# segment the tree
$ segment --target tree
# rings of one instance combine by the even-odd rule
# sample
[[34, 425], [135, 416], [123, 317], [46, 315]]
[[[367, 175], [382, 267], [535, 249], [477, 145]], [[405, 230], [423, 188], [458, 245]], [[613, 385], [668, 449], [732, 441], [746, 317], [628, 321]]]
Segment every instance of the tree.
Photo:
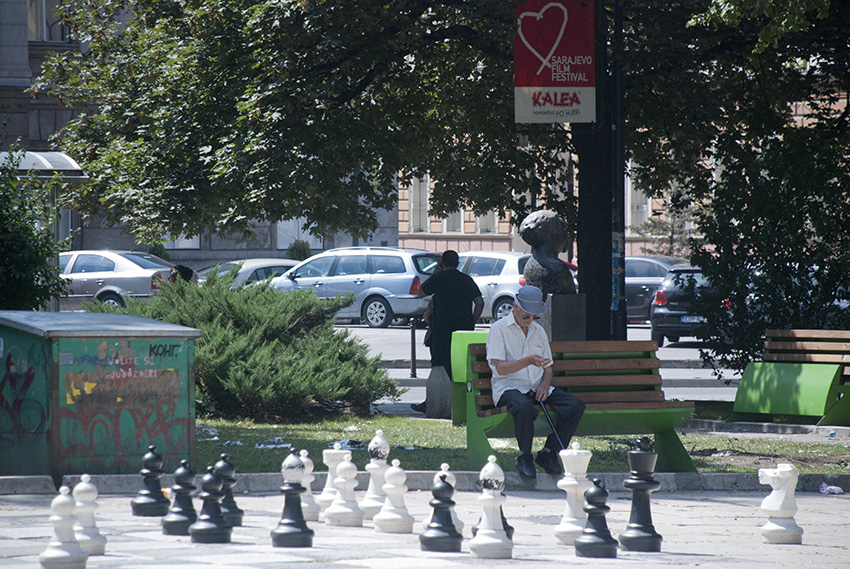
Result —
[[574, 200], [561, 196], [559, 177], [568, 167], [569, 132], [560, 125], [515, 125], [513, 114], [512, 68], [513, 6], [500, 0], [448, 1], [403, 0], [398, 2], [326, 0], [307, 2], [291, 0], [144, 0], [132, 3], [132, 16], [123, 21], [130, 5], [123, 0], [69, 4], [66, 21], [87, 49], [51, 55], [35, 87], [82, 111], [61, 135], [61, 146], [81, 162], [92, 181], [69, 195], [77, 209], [123, 223], [145, 240], [155, 241], [164, 235], [245, 232], [251, 219], [308, 219], [315, 234], [344, 231], [363, 236], [376, 227], [375, 209], [395, 205], [397, 181], [428, 172], [438, 182], [430, 203], [435, 214], [446, 214], [465, 204], [480, 214], [494, 209], [515, 211], [519, 219], [542, 204], [574, 220]]
[[739, 369], [761, 353], [765, 328], [845, 328], [850, 324], [845, 306], [850, 294], [850, 174], [850, 107], [846, 106], [850, 83], [847, 36], [850, 8], [846, 3], [832, 2], [824, 18], [808, 11], [804, 32], [796, 25], [782, 31], [782, 41], [766, 42], [764, 33], [776, 19], [765, 16], [736, 18], [734, 28], [719, 20], [707, 27], [683, 25], [698, 14], [688, 12], [688, 4], [645, 7], [653, 13], [641, 22], [654, 21], [667, 35], [647, 26], [630, 28], [629, 148], [635, 168], [631, 171], [638, 186], [657, 196], [672, 183], [689, 191], [681, 207], [693, 207], [702, 240], [691, 242], [692, 263], [701, 267], [712, 288], [697, 299], [697, 308], [709, 318], [703, 335], [711, 347], [703, 355], [710, 362]]
[[44, 183], [32, 173], [21, 176], [19, 170], [22, 154], [14, 151], [0, 154], [0, 252], [0, 289], [3, 293], [0, 297], [0, 310], [36, 310], [44, 307], [47, 302], [65, 292], [66, 286], [55, 263], [56, 257], [62, 245], [56, 242], [52, 229], [55, 212], [50, 201], [50, 187], [55, 181]]

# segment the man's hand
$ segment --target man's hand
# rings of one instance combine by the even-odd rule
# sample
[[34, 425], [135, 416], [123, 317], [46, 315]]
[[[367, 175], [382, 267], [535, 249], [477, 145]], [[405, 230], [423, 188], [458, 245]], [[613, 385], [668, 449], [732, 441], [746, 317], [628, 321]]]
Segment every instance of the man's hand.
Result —
[[535, 354], [524, 357], [528, 365], [533, 365], [539, 367], [543, 367], [548, 365], [551, 363], [551, 359], [546, 358], [540, 355]]

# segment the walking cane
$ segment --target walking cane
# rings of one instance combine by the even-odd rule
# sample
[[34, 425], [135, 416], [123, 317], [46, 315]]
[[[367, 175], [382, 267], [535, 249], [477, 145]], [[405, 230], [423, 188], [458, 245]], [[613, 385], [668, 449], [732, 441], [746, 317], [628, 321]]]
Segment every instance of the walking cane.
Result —
[[545, 416], [559, 445], [561, 450], [565, 450], [565, 446], [561, 440], [560, 437], [555, 428], [555, 426], [547, 409], [546, 408], [545, 402], [541, 402], [541, 406]]

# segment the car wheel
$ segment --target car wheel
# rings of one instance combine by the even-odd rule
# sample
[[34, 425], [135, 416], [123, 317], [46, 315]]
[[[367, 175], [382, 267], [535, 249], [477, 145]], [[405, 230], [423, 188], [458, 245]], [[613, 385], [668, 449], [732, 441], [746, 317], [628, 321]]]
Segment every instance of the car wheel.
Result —
[[678, 342], [680, 339], [680, 337], [678, 336], [668, 336], [667, 339], [672, 343]]
[[371, 297], [363, 304], [361, 315], [363, 320], [368, 326], [376, 328], [384, 328], [388, 327], [393, 318], [392, 310], [388, 302], [383, 297]]
[[107, 292], [98, 297], [97, 300], [109, 306], [116, 308], [120, 308], [125, 306], [125, 302], [119, 295], [115, 293]]
[[512, 313], [513, 305], [513, 299], [506, 297], [504, 297], [499, 299], [494, 303], [493, 308], [493, 317], [494, 321], [498, 320], [507, 315]]
[[664, 342], [664, 335], [659, 333], [653, 332], [651, 334], [651, 340], [657, 343], [657, 344], [659, 348], [663, 346]]

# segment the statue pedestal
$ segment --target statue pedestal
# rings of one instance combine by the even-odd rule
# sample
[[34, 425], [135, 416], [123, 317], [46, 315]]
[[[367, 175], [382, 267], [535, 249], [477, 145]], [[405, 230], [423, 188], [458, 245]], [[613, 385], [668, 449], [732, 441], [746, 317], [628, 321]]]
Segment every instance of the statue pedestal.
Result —
[[575, 294], [550, 294], [546, 300], [547, 312], [542, 314], [538, 323], [545, 329], [550, 341], [586, 341], [586, 295], [582, 293]]

